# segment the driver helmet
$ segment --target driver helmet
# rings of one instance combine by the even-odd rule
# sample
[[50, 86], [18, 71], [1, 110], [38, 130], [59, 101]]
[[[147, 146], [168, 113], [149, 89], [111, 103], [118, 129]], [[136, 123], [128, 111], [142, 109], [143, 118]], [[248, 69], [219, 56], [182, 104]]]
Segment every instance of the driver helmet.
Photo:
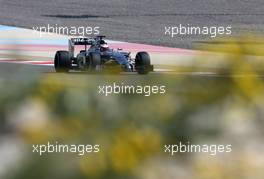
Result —
[[109, 49], [109, 47], [107, 43], [103, 40], [101, 40], [100, 43], [100, 47], [101, 51], [105, 51]]

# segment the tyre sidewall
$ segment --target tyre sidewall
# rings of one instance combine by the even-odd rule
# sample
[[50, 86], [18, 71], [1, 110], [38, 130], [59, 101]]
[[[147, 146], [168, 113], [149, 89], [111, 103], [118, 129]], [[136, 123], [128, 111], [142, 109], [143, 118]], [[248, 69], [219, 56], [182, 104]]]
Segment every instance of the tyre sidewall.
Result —
[[139, 74], [147, 74], [149, 72], [150, 62], [150, 57], [148, 53], [146, 52], [138, 52], [135, 59], [135, 65], [137, 70]]
[[90, 62], [90, 68], [91, 70], [95, 70], [98, 65], [101, 65], [101, 57], [100, 53], [91, 53], [89, 54]]
[[68, 51], [57, 51], [55, 55], [54, 64], [56, 72], [68, 72], [71, 68], [72, 63], [71, 62], [70, 56]]

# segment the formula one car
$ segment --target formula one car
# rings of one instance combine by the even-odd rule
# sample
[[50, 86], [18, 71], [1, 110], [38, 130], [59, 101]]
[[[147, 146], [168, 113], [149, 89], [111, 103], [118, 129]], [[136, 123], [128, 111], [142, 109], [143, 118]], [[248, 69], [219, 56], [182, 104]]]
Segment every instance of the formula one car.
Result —
[[[146, 74], [151, 71], [153, 71], [153, 65], [151, 65], [149, 53], [145, 52], [138, 52], [134, 58], [131, 57], [130, 52], [125, 52], [120, 49], [115, 50], [109, 48], [108, 44], [104, 40], [105, 36], [98, 36], [94, 38], [73, 38], [69, 39], [69, 43], [68, 45], [69, 51], [57, 51], [55, 55], [54, 61], [54, 65], [56, 72], [69, 72], [70, 70], [87, 71], [103, 71], [108, 68], [119, 67], [120, 71], [129, 72], [138, 72], [138, 74]], [[84, 45], [85, 48], [78, 53], [76, 57], [74, 55], [74, 51], [75, 45]]]

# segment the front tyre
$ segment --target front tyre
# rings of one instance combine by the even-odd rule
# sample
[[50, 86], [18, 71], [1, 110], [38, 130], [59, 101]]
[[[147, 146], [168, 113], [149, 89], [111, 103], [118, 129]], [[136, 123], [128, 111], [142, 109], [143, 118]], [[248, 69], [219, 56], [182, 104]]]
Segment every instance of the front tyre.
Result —
[[92, 71], [96, 70], [99, 65], [100, 68], [101, 64], [101, 57], [100, 53], [93, 52], [89, 54], [90, 64], [90, 68]]
[[54, 65], [56, 72], [68, 72], [71, 68], [72, 64], [69, 53], [68, 51], [57, 51], [55, 55], [54, 61]]
[[138, 52], [135, 58], [135, 67], [139, 75], [140, 74], [148, 74], [151, 68], [150, 56], [149, 55], [147, 52]]

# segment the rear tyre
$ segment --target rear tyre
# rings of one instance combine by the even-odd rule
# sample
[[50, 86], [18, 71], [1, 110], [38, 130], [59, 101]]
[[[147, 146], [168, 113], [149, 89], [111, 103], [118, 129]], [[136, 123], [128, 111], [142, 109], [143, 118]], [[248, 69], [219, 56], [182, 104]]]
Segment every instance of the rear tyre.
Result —
[[68, 51], [57, 51], [55, 55], [54, 61], [54, 65], [56, 72], [68, 72], [71, 68], [72, 64], [69, 53]]
[[150, 58], [149, 54], [146, 52], [138, 52], [135, 59], [135, 67], [139, 75], [140, 74], [147, 74], [150, 70], [151, 65]]
[[100, 53], [91, 53], [89, 54], [90, 62], [90, 69], [94, 71], [95, 70], [96, 70], [99, 65], [100, 68], [101, 64], [101, 57]]

